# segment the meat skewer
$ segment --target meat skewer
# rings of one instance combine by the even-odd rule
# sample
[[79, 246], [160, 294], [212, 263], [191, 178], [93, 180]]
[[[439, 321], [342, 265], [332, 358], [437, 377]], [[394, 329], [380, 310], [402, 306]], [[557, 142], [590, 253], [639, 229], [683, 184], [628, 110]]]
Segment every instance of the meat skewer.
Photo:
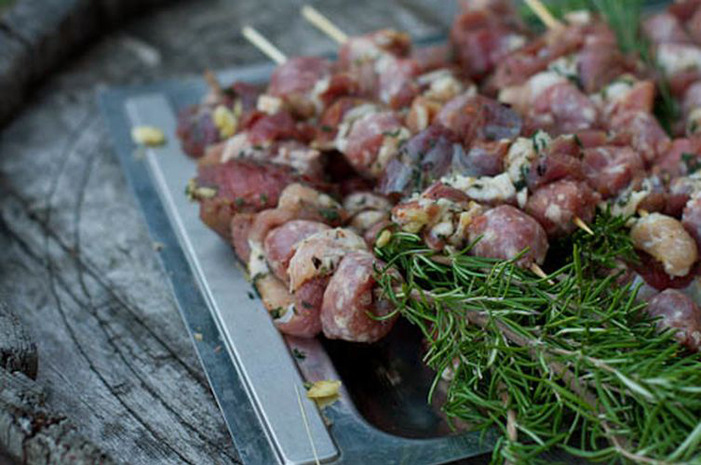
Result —
[[[530, 140], [523, 137], [513, 140], [520, 135], [520, 123], [516, 132], [498, 132], [508, 127], [509, 118], [501, 119], [498, 102], [479, 95], [473, 97], [463, 95], [460, 101], [453, 102], [455, 108], [444, 115], [447, 131], [463, 131], [461, 120], [449, 118], [451, 112], [458, 116], [463, 112], [481, 108], [485, 113], [475, 113], [481, 122], [475, 127], [466, 128], [465, 134], [458, 134], [457, 143], [464, 147], [469, 144], [472, 150], [476, 147], [485, 152], [489, 152], [482, 143], [488, 141], [496, 145], [504, 145], [503, 150], [499, 149], [501, 160], [497, 166], [472, 166], [476, 171], [471, 176], [483, 177], [482, 179], [461, 177], [454, 178], [463, 184], [452, 184], [458, 192], [462, 192], [468, 196], [472, 195], [472, 199], [485, 204], [488, 208], [477, 223], [481, 227], [473, 226], [465, 238], [471, 237], [476, 238], [487, 232], [509, 231], [508, 225], [514, 225], [534, 240], [518, 241], [507, 251], [504, 244], [517, 238], [515, 234], [507, 234], [503, 237], [506, 242], [499, 244], [483, 240], [480, 246], [475, 248], [474, 254], [491, 253], [493, 258], [514, 258], [512, 252], [517, 253], [525, 247], [533, 248], [536, 252], [522, 261], [523, 268], [528, 268], [541, 278], [547, 279], [547, 276], [535, 261], [543, 261], [548, 243], [543, 244], [540, 238], [545, 238], [545, 234], [555, 237], [571, 233], [575, 225], [589, 234], [594, 234], [586, 222], [593, 218], [593, 212], [587, 209], [598, 202], [598, 195], [609, 199], [618, 195], [619, 187], [633, 183], [641, 173], [646, 175], [646, 168], [636, 151], [627, 146], [628, 142], [618, 142], [606, 147], [599, 147], [611, 142], [604, 133], [597, 143], [590, 142], [595, 134], [589, 134], [580, 141], [579, 134], [560, 137], [553, 139], [549, 138], [545, 146], [539, 144], [536, 138]], [[273, 192], [254, 198], [250, 195], [252, 204], [249, 212], [238, 205], [244, 197], [236, 193], [233, 204], [234, 208], [227, 204], [220, 207], [218, 197], [209, 198], [212, 194], [209, 188], [208, 180], [203, 176], [198, 186], [202, 189], [192, 189], [193, 196], [200, 196], [211, 206], [210, 210], [218, 215], [217, 220], [222, 219], [216, 224], [225, 226], [219, 228], [223, 236], [228, 232], [226, 226], [231, 209], [235, 213], [240, 213], [240, 228], [245, 227], [245, 221], [256, 221], [250, 218], [259, 214], [258, 210], [264, 206], [257, 204], [264, 199], [271, 202], [265, 208], [274, 209], [276, 196], [280, 193]], [[507, 152], [519, 143], [534, 149], [531, 157], [523, 163], [513, 165], [527, 188], [526, 195], [532, 194], [529, 201], [517, 199], [514, 193], [509, 199], [492, 201], [484, 197], [493, 196], [500, 186], [484, 182], [499, 178], [498, 174], [502, 173], [502, 178], [508, 177], [504, 168], [512, 165], [510, 160], [505, 159]], [[259, 47], [262, 39], [270, 46], [260, 46], [273, 52], [265, 53], [282, 66], [298, 58], [288, 58], [257, 33], [253, 34], [249, 32], [246, 37]], [[314, 278], [304, 290], [316, 295], [316, 300], [306, 299], [307, 304], [314, 304], [314, 309], [318, 309], [323, 302], [318, 299], [320, 289], [325, 289], [329, 284], [329, 277]], [[673, 225], [670, 221], [663, 218], [652, 217], [648, 224], [642, 222], [637, 235], [643, 237], [650, 230], [660, 230], [661, 225]], [[289, 224], [288, 229], [281, 229], [271, 236], [270, 241], [286, 239], [290, 229], [302, 233], [304, 229], [311, 225]], [[367, 230], [382, 231], [373, 229], [365, 219], [382, 217], [379, 211], [364, 215], [358, 214], [358, 222], [368, 224]], [[327, 20], [339, 33], [334, 34], [337, 42], [349, 43], [357, 39], [350, 38]], [[354, 269], [369, 268], [363, 257], [358, 257], [351, 267]], [[290, 217], [277, 226], [281, 228], [289, 221], [317, 221], [317, 218], [295, 218]], [[285, 274], [277, 267], [278, 273], [269, 280], [276, 279], [285, 281]], [[277, 322], [290, 328], [297, 326], [297, 320]], [[655, 257], [657, 249], [641, 247], [642, 251]], [[495, 127], [500, 128], [493, 136], [479, 140], [486, 134], [486, 130], [493, 131]], [[619, 182], [618, 186], [609, 182], [605, 177], [600, 176], [600, 171]], [[678, 275], [689, 273], [689, 267], [679, 267]], [[372, 46], [372, 35], [359, 38]], [[365, 232], [366, 227], [357, 227], [354, 222], [349, 224], [357, 231]], [[373, 99], [361, 101], [383, 108], [382, 104], [378, 104]], [[520, 207], [526, 211], [525, 215], [509, 204], [515, 205], [517, 200]], [[404, 164], [418, 163], [411, 157], [405, 157]], [[444, 181], [440, 175], [434, 180], [440, 180], [450, 186], [452, 182], [449, 178]], [[520, 185], [520, 181], [512, 177], [508, 184]], [[221, 183], [215, 185], [215, 192], [227, 193], [221, 189]], [[691, 242], [684, 236], [684, 247], [691, 248]], [[623, 166], [623, 162], [628, 163], [629, 159], [635, 159], [631, 167]], [[545, 230], [544, 234], [536, 227], [535, 222], [540, 223]], [[286, 294], [284, 302], [292, 302], [291, 295]], [[291, 177], [285, 183], [299, 181], [301, 179]], [[382, 136], [391, 135], [394, 131], [382, 131]], [[339, 282], [338, 292], [344, 287], [340, 285], [341, 277], [332, 282]], [[433, 240], [442, 240], [436, 227], [436, 236]], [[675, 231], [682, 233], [678, 224], [674, 223]], [[284, 286], [275, 285], [276, 290], [284, 290]], [[626, 103], [615, 102], [617, 106], [624, 107]], [[375, 240], [368, 240], [368, 236], [363, 236], [370, 245]], [[269, 266], [275, 270], [277, 261]], [[245, 248], [246, 244], [244, 240], [239, 249]], [[230, 168], [238, 170], [240, 163]], [[468, 165], [476, 161], [467, 159]], [[564, 147], [563, 155], [557, 152]], [[306, 17], [316, 17], [307, 12]], [[564, 30], [568, 30], [566, 25], [560, 25]], [[304, 331], [314, 331], [305, 326]], [[445, 146], [450, 149], [453, 145], [449, 143]], [[586, 214], [581, 208], [587, 206]], [[444, 124], [444, 120], [438, 119], [439, 123]], [[680, 254], [690, 257], [694, 254]], [[634, 100], [634, 96], [630, 96], [628, 100]], [[438, 150], [439, 146], [429, 146]], [[692, 211], [687, 217], [692, 218]], [[283, 254], [283, 258], [288, 259], [287, 255]], [[419, 162], [424, 158], [421, 154]], [[491, 158], [497, 158], [488, 153]], [[273, 159], [268, 162], [276, 163]], [[488, 170], [480, 173], [481, 169]], [[633, 89], [631, 94], [636, 95]], [[492, 152], [497, 152], [491, 147]], [[476, 138], [473, 134], [479, 134]], [[639, 169], [634, 167], [640, 165]], [[647, 229], [641, 226], [646, 225]], [[578, 156], [583, 153], [583, 157]], [[595, 189], [593, 193], [591, 187]]]
[[[329, 19], [311, 6], [306, 5], [302, 8], [301, 13], [305, 19], [321, 31], [337, 42], [343, 44], [347, 42], [349, 36], [345, 33]], [[554, 18], [540, 2], [536, 0], [528, 5], [538, 12], [539, 16], [545, 22], [553, 27], [562, 27], [562, 24]], [[572, 220], [575, 225], [589, 234], [594, 234], [592, 230], [583, 219], [576, 215]], [[540, 272], [535, 273], [542, 277], [545, 275], [540, 269]], [[539, 267], [535, 263], [534, 267]]]

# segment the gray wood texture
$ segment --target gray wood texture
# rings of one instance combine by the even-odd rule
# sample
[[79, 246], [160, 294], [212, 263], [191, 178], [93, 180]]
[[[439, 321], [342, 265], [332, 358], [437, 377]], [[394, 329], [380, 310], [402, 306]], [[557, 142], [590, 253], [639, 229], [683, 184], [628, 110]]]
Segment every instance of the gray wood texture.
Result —
[[3, 454], [18, 463], [33, 465], [67, 464], [80, 465], [111, 465], [116, 463], [88, 439], [78, 432], [70, 420], [64, 415], [48, 410], [45, 404], [46, 398], [45, 392], [36, 383], [19, 371], [13, 373], [0, 369], [0, 437], [2, 437]]
[[58, 66], [106, 29], [112, 27], [133, 14], [146, 11], [150, 8], [164, 4], [171, 0], [22, 0], [0, 12], [0, 92], [0, 124], [10, 119], [26, 98], [32, 85], [46, 76], [48, 72]]
[[[253, 24], [289, 54], [312, 54], [332, 51], [335, 45], [306, 24], [296, 13], [302, 1], [278, 0], [195, 0], [176, 2], [134, 20], [93, 42], [85, 51], [64, 62], [59, 71], [30, 92], [28, 102], [0, 135], [0, 290], [37, 343], [39, 355], [38, 383], [46, 388], [46, 407], [66, 414], [83, 433], [116, 460], [136, 464], [173, 463], [240, 463], [179, 315], [141, 217], [116, 160], [95, 102], [95, 92], [103, 86], [145, 82], [162, 78], [192, 76], [207, 68], [218, 69], [263, 61], [264, 57], [238, 35], [241, 25]], [[386, 26], [400, 27], [418, 36], [445, 31], [448, 21], [440, 3], [423, 0], [400, 0], [389, 2], [328, 0], [316, 4], [351, 35]], [[0, 26], [0, 41], [11, 45], [0, 47], [0, 86], [14, 85], [2, 67], [11, 67], [10, 75], [19, 76], [31, 69], [5, 57], [26, 52], [27, 45], [13, 36], [13, 32]], [[18, 100], [25, 87], [17, 86], [16, 92], [2, 93]]]
[[18, 371], [33, 379], [36, 378], [38, 365], [37, 349], [34, 343], [31, 339], [18, 318], [8, 305], [0, 300], [0, 369], [3, 369], [10, 373]]

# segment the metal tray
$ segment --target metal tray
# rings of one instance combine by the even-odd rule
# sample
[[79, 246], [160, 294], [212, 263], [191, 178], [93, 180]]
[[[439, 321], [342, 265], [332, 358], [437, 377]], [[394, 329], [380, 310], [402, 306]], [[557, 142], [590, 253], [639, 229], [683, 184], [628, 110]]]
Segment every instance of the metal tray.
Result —
[[[421, 363], [421, 337], [407, 322], [399, 323], [387, 339], [371, 346], [334, 341], [285, 338], [276, 330], [238, 263], [230, 247], [198, 220], [198, 207], [187, 199], [183, 190], [196, 171], [195, 163], [183, 154], [175, 134], [177, 109], [198, 101], [206, 90], [202, 81], [165, 81], [149, 86], [110, 89], [99, 94], [99, 101], [121, 164], [143, 210], [152, 238], [164, 246], [159, 253], [182, 315], [237, 448], [245, 464], [307, 464], [319, 462], [337, 464], [442, 464], [491, 451], [494, 437], [474, 432], [455, 432], [442, 417], [437, 398], [435, 406], [427, 404], [428, 392], [434, 374]], [[320, 411], [305, 395], [304, 381], [339, 378], [343, 383], [340, 400]], [[131, 142], [130, 127], [144, 124], [156, 126], [166, 133], [167, 143], [159, 148], [139, 149]], [[219, 76], [223, 83], [236, 79], [264, 83], [273, 69], [269, 64], [232, 70]]]
[[[432, 406], [427, 403], [428, 390], [434, 374], [421, 363], [421, 337], [408, 323], [400, 321], [387, 339], [370, 346], [318, 339], [306, 340], [282, 337], [256, 297], [229, 245], [204, 226], [198, 218], [198, 207], [187, 200], [183, 189], [196, 170], [195, 163], [181, 152], [175, 133], [177, 109], [200, 100], [206, 89], [202, 80], [163, 81], [154, 85], [108, 89], [99, 95], [100, 105], [117, 153], [128, 180], [139, 201], [153, 240], [164, 244], [159, 256], [171, 283], [177, 304], [243, 463], [248, 465], [299, 464], [317, 463], [378, 465], [382, 464], [431, 465], [451, 462], [490, 452], [495, 439], [491, 433], [455, 432], [440, 414], [440, 391]], [[343, 381], [340, 401], [319, 411], [304, 395], [304, 380], [339, 379]], [[167, 135], [167, 145], [142, 151], [131, 142], [130, 127], [144, 123], [161, 128]], [[237, 80], [266, 82], [274, 66], [262, 65], [235, 69], [218, 75], [222, 82]], [[647, 0], [647, 12], [660, 8], [668, 0]], [[549, 458], [570, 463], [584, 463], [554, 452]], [[442, 38], [430, 38], [418, 42], [428, 45]]]

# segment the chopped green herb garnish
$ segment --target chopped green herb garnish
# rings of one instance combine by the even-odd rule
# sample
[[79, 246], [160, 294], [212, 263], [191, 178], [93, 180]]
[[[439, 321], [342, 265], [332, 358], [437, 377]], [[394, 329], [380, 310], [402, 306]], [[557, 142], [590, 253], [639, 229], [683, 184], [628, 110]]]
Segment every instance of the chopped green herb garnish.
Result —
[[335, 222], [339, 220], [340, 220], [340, 215], [337, 209], [333, 208], [321, 208], [318, 210], [323, 219], [329, 222]]

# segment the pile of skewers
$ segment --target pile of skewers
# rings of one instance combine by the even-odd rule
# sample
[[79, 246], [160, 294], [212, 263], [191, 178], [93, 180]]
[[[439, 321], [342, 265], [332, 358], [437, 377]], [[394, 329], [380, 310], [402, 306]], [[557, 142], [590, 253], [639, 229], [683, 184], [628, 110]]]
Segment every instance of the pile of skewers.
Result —
[[[619, 50], [616, 37], [604, 20], [584, 11], [571, 13], [564, 24], [538, 8], [549, 29], [543, 36], [531, 37], [507, 1], [466, 2], [451, 31], [451, 46], [412, 51], [409, 36], [389, 29], [350, 39], [313, 8], [305, 7], [304, 15], [341, 44], [336, 64], [319, 57], [286, 57], [252, 28], [244, 28], [244, 35], [279, 64], [265, 89], [241, 82], [224, 89], [209, 75], [211, 91], [203, 103], [181, 113], [179, 131], [186, 152], [199, 159], [199, 173], [187, 191], [200, 203], [202, 220], [232, 243], [255, 277], [268, 277], [257, 285], [268, 309], [282, 319], [294, 307], [298, 314], [319, 313], [299, 311], [298, 287], [327, 276], [339, 265], [340, 253], [328, 251], [338, 259], [316, 256], [326, 269], [298, 278], [290, 267], [298, 242], [329, 228], [341, 228], [355, 240], [349, 250], [369, 252], [386, 227], [421, 234], [431, 248], [459, 250], [481, 237], [471, 252], [484, 257], [510, 259], [528, 248], [518, 263], [542, 276], [550, 240], [571, 234], [578, 227], [588, 231], [598, 206], [619, 215], [642, 215], [630, 232], [647, 265], [638, 270], [658, 292], [688, 284], [695, 272], [701, 228], [701, 201], [695, 197], [701, 183], [696, 177], [701, 140], [694, 135], [694, 119], [701, 111], [693, 103], [697, 85], [679, 62], [698, 56], [693, 69], [701, 69], [701, 51], [674, 12], [682, 10], [682, 3], [645, 21], [660, 68], [683, 103], [687, 133], [671, 139], [653, 113], [658, 72]], [[310, 328], [291, 330], [294, 335], [314, 336], [321, 326], [312, 323]], [[320, 304], [326, 283], [317, 283], [313, 300]], [[284, 250], [273, 251], [270, 237], [285, 241]], [[285, 258], [269, 268], [271, 253]], [[355, 235], [365, 236], [365, 246]], [[284, 332], [288, 324], [277, 322]]]
[[[430, 289], [406, 290], [429, 276], [458, 274], [458, 258], [475, 257], [482, 267], [510, 267], [523, 283], [529, 280], [549, 298], [564, 285], [561, 256], [562, 244], [576, 236], [593, 245], [614, 223], [633, 252], [627, 257], [614, 257], [596, 270], [607, 285], [625, 289], [626, 294], [609, 294], [650, 317], [662, 344], [682, 344], [674, 351], [701, 350], [701, 311], [691, 297], [697, 282], [701, 226], [701, 0], [683, 0], [640, 24], [641, 45], [631, 45], [613, 17], [619, 2], [602, 0], [610, 9], [572, 11], [557, 19], [537, 0], [526, 1], [548, 29], [539, 36], [527, 29], [511, 2], [503, 0], [463, 1], [446, 46], [413, 50], [409, 35], [388, 29], [350, 38], [316, 10], [305, 6], [302, 15], [340, 44], [337, 62], [315, 57], [287, 57], [253, 28], [244, 28], [244, 36], [278, 64], [266, 88], [240, 82], [224, 88], [208, 74], [210, 91], [202, 103], [181, 112], [178, 130], [185, 151], [198, 160], [198, 172], [187, 188], [188, 195], [199, 203], [202, 221], [232, 244], [281, 333], [309, 338], [318, 335], [355, 342], [374, 342], [389, 334], [401, 308], [426, 302], [441, 303]], [[645, 453], [634, 454], [621, 442], [614, 422], [606, 420], [600, 431], [612, 445], [611, 455], [648, 463]], [[426, 271], [391, 266], [411, 252], [435, 265]], [[457, 353], [435, 365], [452, 380], [467, 361]], [[513, 411], [504, 409], [509, 442], [515, 443]], [[437, 317], [424, 328], [428, 338], [437, 341]], [[396, 251], [397, 244], [410, 236], [409, 250]], [[600, 406], [582, 394], [585, 404], [599, 413]], [[455, 285], [473, 286], [461, 280], [474, 271], [453, 278]], [[662, 106], [674, 109], [672, 119], [659, 113]], [[566, 367], [554, 372], [568, 380]], [[583, 286], [582, 274], [571, 286]], [[518, 346], [524, 335], [509, 339]], [[489, 325], [473, 317], [470, 323]]]

